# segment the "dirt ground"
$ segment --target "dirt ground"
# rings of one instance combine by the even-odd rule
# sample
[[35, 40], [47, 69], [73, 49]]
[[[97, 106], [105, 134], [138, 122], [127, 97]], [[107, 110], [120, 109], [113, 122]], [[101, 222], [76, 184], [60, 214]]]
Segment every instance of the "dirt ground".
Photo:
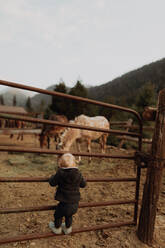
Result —
[[[69, 248], [97, 248], [101, 247], [126, 248], [147, 248], [148, 246], [140, 241], [136, 235], [137, 226], [124, 226], [126, 227], [112, 228], [101, 230], [53, 237], [6, 244], [0, 246], [4, 248], [14, 247], [23, 248], [31, 248], [35, 247], [44, 248]], [[19, 177], [49, 176], [55, 173], [57, 166], [57, 156], [53, 155], [25, 153], [16, 153], [0, 152], [0, 173], [1, 177]], [[41, 183], [0, 183], [0, 208], [13, 208], [38, 206], [56, 204], [53, 198], [55, 189], [49, 186], [48, 183], [43, 182]], [[29, 234], [50, 232], [48, 225], [49, 221], [53, 220], [53, 210], [49, 211], [42, 211], [26, 213], [8, 214], [2, 214], [0, 217], [0, 238], [10, 237]], [[113, 206], [86, 208], [80, 208], [73, 218], [73, 229], [78, 228], [119, 222], [133, 220], [133, 205], [118, 205]], [[135, 190], [135, 182], [100, 183], [88, 182], [86, 188], [81, 190], [81, 202], [94, 202], [116, 200], [134, 200]], [[133, 161], [116, 159], [106, 159], [102, 160], [94, 158], [89, 166], [87, 162], [87, 158], [83, 158], [83, 163], [79, 168], [83, 175], [90, 178], [99, 177], [135, 177], [134, 166]], [[157, 248], [165, 248], [165, 170], [164, 172], [163, 179], [157, 212], [155, 228], [154, 243], [152, 247]], [[5, 145], [9, 144], [15, 146], [39, 147], [39, 143], [35, 136], [26, 135], [23, 141], [17, 141], [15, 136], [12, 140], [7, 136], [0, 135], [0, 145]], [[142, 197], [143, 186], [145, 181], [146, 169], [142, 169], [140, 190], [139, 211]], [[131, 152], [123, 149], [119, 149], [112, 147], [107, 150], [112, 154], [130, 154]], [[99, 148], [95, 143], [95, 150]]]

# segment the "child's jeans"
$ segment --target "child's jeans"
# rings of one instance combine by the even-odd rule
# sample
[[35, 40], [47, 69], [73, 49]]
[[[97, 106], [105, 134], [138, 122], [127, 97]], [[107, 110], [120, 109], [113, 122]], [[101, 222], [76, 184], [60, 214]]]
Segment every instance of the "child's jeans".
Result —
[[72, 224], [72, 218], [73, 214], [75, 214], [77, 212], [78, 208], [78, 203], [70, 203], [60, 202], [57, 206], [54, 214], [55, 222], [54, 220], [55, 224], [55, 227], [58, 228], [61, 226], [62, 222], [62, 218], [65, 217], [65, 222], [66, 228], [69, 228]]

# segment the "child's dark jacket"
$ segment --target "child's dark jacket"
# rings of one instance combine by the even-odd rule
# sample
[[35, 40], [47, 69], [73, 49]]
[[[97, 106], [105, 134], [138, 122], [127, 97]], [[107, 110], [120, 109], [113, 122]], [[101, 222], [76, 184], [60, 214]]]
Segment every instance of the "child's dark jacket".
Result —
[[58, 186], [55, 195], [55, 200], [57, 200], [61, 202], [72, 203], [78, 203], [80, 199], [80, 193], [79, 189], [80, 187], [83, 188], [86, 186], [86, 182], [81, 173], [77, 168], [70, 168], [62, 169], [64, 168], [59, 168], [56, 174], [51, 176], [49, 180], [49, 184], [52, 186]]

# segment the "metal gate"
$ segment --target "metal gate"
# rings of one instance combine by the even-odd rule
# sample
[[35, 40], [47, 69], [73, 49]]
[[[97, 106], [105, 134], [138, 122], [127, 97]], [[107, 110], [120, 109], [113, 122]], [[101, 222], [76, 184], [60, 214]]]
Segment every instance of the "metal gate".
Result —
[[[114, 105], [93, 100], [65, 94], [58, 92], [45, 90], [38, 88], [28, 86], [11, 82], [0, 80], [0, 84], [16, 88], [37, 92], [39, 93], [57, 96], [84, 102], [97, 105], [108, 108], [126, 112], [133, 114], [136, 118], [138, 122], [139, 127], [138, 132], [130, 132], [118, 130], [112, 130], [93, 128], [87, 126], [83, 126], [67, 123], [66, 124], [54, 121], [21, 116], [8, 115], [0, 113], [0, 118], [5, 118], [12, 119], [23, 120], [27, 122], [47, 124], [54, 124], [58, 126], [62, 126], [102, 132], [111, 133], [114, 135], [125, 135], [139, 138], [138, 139], [138, 150], [141, 151], [142, 141], [142, 121], [140, 115], [135, 111], [131, 109], [120, 106]], [[87, 227], [79, 229], [73, 229], [73, 233], [92, 231], [109, 228], [130, 225], [136, 225], [137, 223], [138, 206], [140, 178], [141, 170], [140, 166], [138, 166], [136, 172], [136, 178], [87, 178], [88, 183], [89, 182], [135, 182], [136, 185], [135, 190], [135, 195], [134, 199], [125, 201], [120, 200], [104, 202], [80, 203], [79, 206], [80, 208], [91, 207], [95, 207], [115, 205], [128, 204], [134, 204], [134, 216], [132, 221], [128, 221], [124, 222]], [[55, 154], [60, 155], [64, 153], [64, 151], [53, 150], [45, 149], [18, 147], [4, 146], [0, 146], [0, 151], [4, 151], [30, 153], [36, 153]], [[50, 232], [48, 233], [37, 233], [33, 234], [21, 235], [13, 237], [4, 238], [0, 239], [0, 245], [3, 244], [13, 242], [28, 240], [51, 237], [56, 235]], [[46, 206], [29, 207], [17, 208], [6, 208], [0, 209], [0, 214], [20, 213], [24, 212], [43, 211], [51, 210], [55, 209], [55, 205], [50, 205]], [[41, 183], [48, 182], [48, 178], [38, 177], [0, 177], [0, 183], [21, 182], [27, 183], [34, 182], [39, 182]], [[105, 158], [122, 159], [135, 160], [135, 155], [115, 155], [95, 153], [79, 152], [73, 152], [72, 154], [76, 156], [85, 156]]]

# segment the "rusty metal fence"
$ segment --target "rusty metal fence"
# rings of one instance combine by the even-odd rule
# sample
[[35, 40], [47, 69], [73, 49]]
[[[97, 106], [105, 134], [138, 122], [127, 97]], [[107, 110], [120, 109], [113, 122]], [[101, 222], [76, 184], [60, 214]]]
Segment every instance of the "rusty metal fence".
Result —
[[[101, 129], [85, 126], [78, 125], [67, 123], [60, 123], [60, 122], [23, 116], [8, 115], [0, 112], [0, 118], [14, 119], [28, 122], [46, 124], [53, 124], [59, 126], [69, 127], [102, 132], [110, 133], [114, 135], [125, 135], [139, 138], [138, 139], [138, 149], [140, 152], [142, 145], [142, 121], [140, 115], [135, 111], [131, 109], [120, 106], [110, 104], [93, 100], [75, 96], [73, 96], [54, 91], [50, 91], [11, 82], [0, 80], [0, 85], [4, 85], [7, 86], [36, 92], [49, 95], [63, 97], [71, 99], [101, 106], [108, 108], [127, 112], [132, 114], [136, 117], [139, 127], [138, 132], [130, 132], [118, 130], [114, 130]], [[120, 200], [104, 202], [100, 202], [80, 203], [79, 206], [80, 208], [91, 207], [110, 206], [114, 205], [129, 204], [134, 204], [134, 216], [132, 221], [128, 221], [117, 223], [106, 224], [102, 225], [87, 227], [79, 229], [73, 229], [73, 233], [77, 233], [109, 228], [124, 226], [129, 225], [136, 225], [137, 223], [138, 208], [139, 190], [141, 169], [138, 165], [135, 178], [87, 178], [88, 183], [89, 182], [135, 182], [135, 195], [134, 199], [130, 200]], [[3, 152], [3, 151], [16, 152], [44, 154], [53, 154], [60, 155], [64, 153], [64, 151], [34, 148], [19, 147], [5, 146], [0, 146], [0, 151]], [[13, 237], [1, 238], [0, 241], [0, 245], [7, 243], [14, 242], [36, 239], [43, 238], [51, 237], [56, 234], [50, 232], [48, 233], [37, 233], [33, 234], [21, 235]], [[50, 205], [46, 206], [29, 207], [15, 208], [6, 208], [0, 209], [0, 214], [20, 213], [25, 212], [42, 211], [46, 211], [55, 209], [56, 205]], [[0, 183], [21, 182], [27, 183], [34, 182], [48, 182], [48, 178], [40, 177], [0, 177]], [[104, 158], [122, 159], [135, 160], [135, 155], [114, 155], [97, 153], [77, 152], [71, 153], [76, 156], [86, 156]]]

